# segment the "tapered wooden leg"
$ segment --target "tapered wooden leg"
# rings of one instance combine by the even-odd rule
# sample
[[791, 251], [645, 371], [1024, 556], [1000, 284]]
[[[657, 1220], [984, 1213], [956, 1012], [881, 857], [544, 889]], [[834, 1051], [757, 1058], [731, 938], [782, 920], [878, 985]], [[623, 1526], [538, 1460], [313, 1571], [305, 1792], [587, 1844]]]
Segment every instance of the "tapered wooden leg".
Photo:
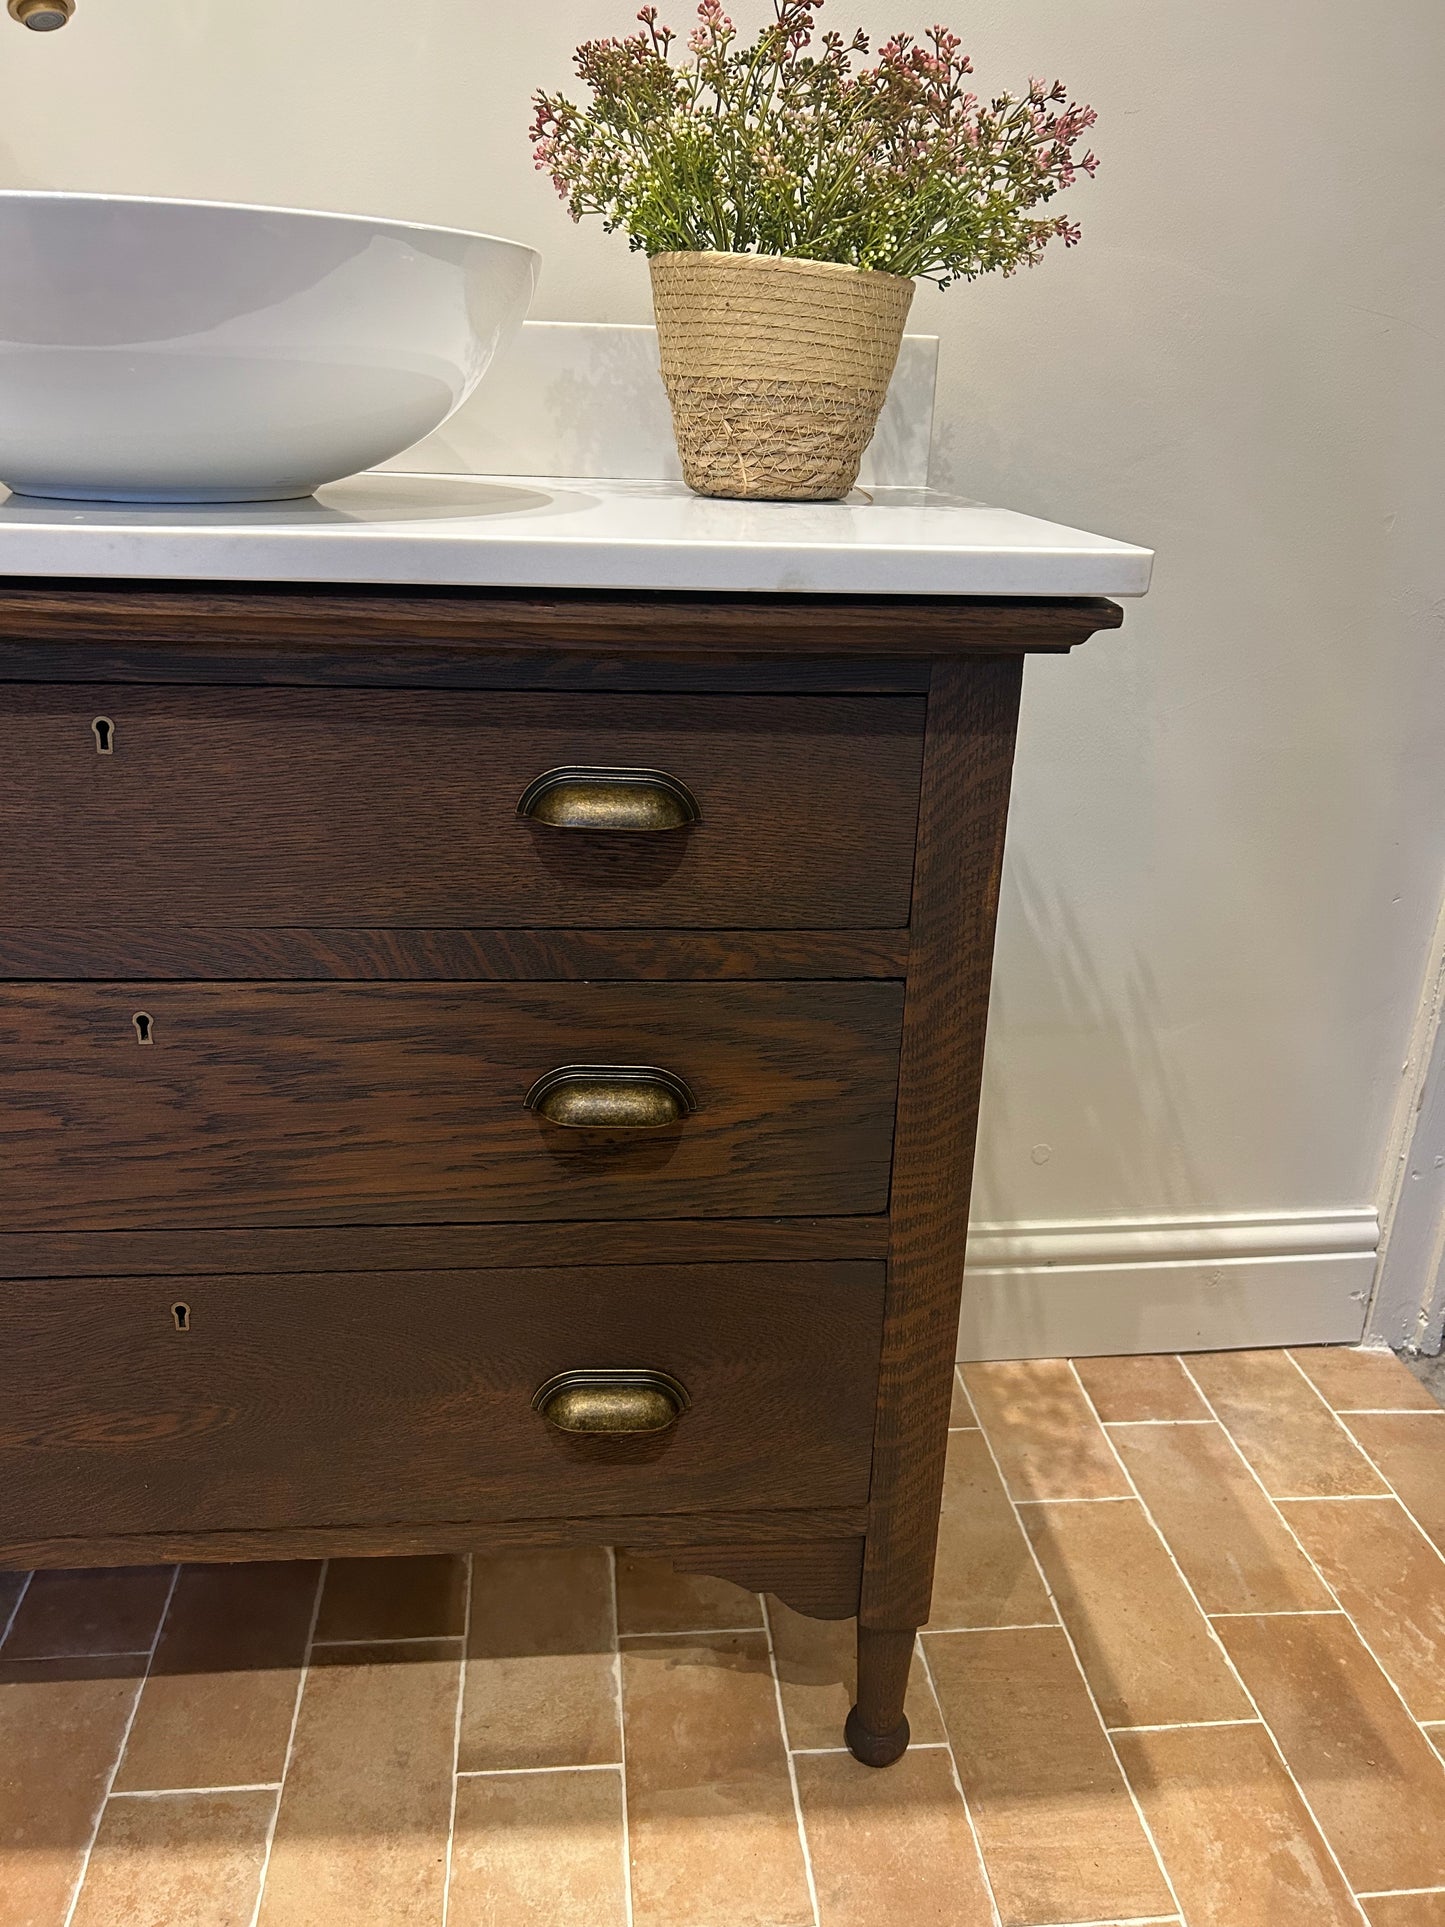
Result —
[[915, 1636], [915, 1630], [879, 1630], [860, 1626], [858, 1632], [857, 1701], [847, 1719], [844, 1737], [856, 1759], [871, 1767], [885, 1767], [899, 1759], [909, 1744], [910, 1730], [904, 1707]]

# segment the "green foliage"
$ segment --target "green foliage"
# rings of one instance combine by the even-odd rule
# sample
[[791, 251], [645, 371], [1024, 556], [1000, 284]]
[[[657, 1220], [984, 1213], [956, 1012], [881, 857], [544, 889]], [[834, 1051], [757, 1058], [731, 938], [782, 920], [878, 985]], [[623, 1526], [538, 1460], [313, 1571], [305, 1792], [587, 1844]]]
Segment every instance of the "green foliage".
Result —
[[642, 29], [624, 38], [588, 42], [577, 50], [574, 66], [591, 93], [590, 106], [538, 92], [532, 129], [537, 165], [549, 173], [575, 220], [594, 213], [649, 254], [710, 249], [829, 261], [948, 283], [1035, 263], [1050, 239], [1078, 240], [1076, 225], [1033, 212], [1097, 163], [1075, 149], [1096, 118], [1091, 108], [1068, 102], [1063, 86], [1030, 80], [1026, 94], [982, 101], [966, 85], [972, 67], [955, 36], [937, 25], [919, 40], [895, 35], [866, 66], [867, 37], [816, 32], [816, 17], [827, 0], [773, 0], [775, 18], [745, 47], [718, 0], [702, 0], [682, 63], [672, 61], [675, 36], [648, 5], [637, 15]]

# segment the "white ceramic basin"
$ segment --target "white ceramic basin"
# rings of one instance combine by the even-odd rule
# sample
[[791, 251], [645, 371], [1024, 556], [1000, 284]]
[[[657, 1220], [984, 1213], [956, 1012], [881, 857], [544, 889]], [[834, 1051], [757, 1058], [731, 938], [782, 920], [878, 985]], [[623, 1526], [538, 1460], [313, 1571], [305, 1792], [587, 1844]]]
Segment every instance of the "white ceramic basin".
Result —
[[395, 455], [439, 426], [472, 392], [498, 348], [523, 321], [535, 284], [540, 257], [524, 245], [468, 232], [352, 216], [188, 201], [0, 190], [0, 482], [23, 494], [81, 500], [211, 502], [294, 498]]

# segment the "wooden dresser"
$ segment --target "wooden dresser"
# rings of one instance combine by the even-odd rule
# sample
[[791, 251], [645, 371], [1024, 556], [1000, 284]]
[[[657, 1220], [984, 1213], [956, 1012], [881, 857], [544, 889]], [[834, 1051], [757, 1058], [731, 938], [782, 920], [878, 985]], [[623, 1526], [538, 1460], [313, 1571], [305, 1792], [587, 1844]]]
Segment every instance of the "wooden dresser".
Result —
[[902, 1702], [914, 1629], [927, 1618], [946, 1437], [997, 892], [1024, 653], [1065, 650], [1122, 619], [1113, 602], [57, 585], [0, 584], [0, 1564], [65, 1566], [621, 1543], [776, 1594], [808, 1614], [859, 1618], [859, 1692], [846, 1737], [861, 1761], [888, 1764], [908, 1743]]

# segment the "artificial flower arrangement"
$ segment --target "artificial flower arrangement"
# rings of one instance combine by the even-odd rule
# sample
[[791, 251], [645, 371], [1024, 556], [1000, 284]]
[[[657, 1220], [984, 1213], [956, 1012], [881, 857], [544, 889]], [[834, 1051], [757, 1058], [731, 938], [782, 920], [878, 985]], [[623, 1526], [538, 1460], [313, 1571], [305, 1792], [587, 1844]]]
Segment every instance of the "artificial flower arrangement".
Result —
[[1030, 79], [1026, 93], [982, 99], [967, 86], [973, 65], [944, 26], [888, 40], [870, 65], [868, 37], [816, 29], [825, 0], [773, 0], [774, 18], [746, 45], [718, 0], [701, 0], [682, 60], [672, 57], [677, 36], [645, 5], [637, 33], [581, 45], [573, 61], [593, 99], [586, 108], [540, 91], [535, 97], [534, 153], [576, 220], [593, 213], [650, 258], [662, 366], [688, 484], [702, 494], [820, 499], [839, 498], [852, 486], [887, 391], [917, 279], [949, 284], [1035, 264], [1050, 241], [1077, 242], [1077, 225], [1039, 210], [1097, 162], [1080, 144], [1096, 115], [1058, 85]]

